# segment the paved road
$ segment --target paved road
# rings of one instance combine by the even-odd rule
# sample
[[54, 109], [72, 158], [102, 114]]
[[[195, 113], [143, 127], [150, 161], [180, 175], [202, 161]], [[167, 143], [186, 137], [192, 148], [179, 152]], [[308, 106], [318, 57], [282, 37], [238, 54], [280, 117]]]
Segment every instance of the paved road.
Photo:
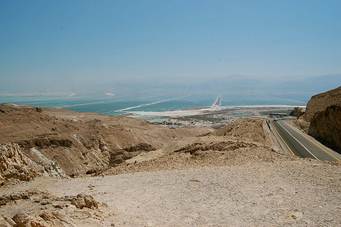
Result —
[[314, 158], [320, 160], [326, 160], [330, 161], [341, 160], [341, 155], [323, 145], [313, 138], [287, 123], [285, 120], [275, 120], [272, 122], [279, 135], [289, 148], [292, 152], [301, 157]]

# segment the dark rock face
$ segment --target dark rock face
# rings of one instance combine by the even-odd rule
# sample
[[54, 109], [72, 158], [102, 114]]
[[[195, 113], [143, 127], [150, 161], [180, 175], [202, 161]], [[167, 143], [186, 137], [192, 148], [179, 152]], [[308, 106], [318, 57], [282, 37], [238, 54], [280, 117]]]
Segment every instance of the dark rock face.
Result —
[[298, 118], [304, 114], [304, 110], [303, 109], [299, 107], [295, 107], [290, 113], [290, 116], [293, 116]]
[[41, 148], [47, 148], [52, 146], [57, 147], [71, 147], [72, 145], [72, 141], [68, 139], [60, 138], [36, 138], [29, 140], [25, 140], [18, 142], [19, 145], [25, 148], [29, 148], [36, 147], [43, 149]]
[[129, 152], [144, 151], [148, 151], [146, 152], [156, 150], [152, 145], [145, 143], [140, 143], [138, 144], [137, 145], [124, 148], [125, 151]]
[[309, 134], [324, 144], [335, 150], [341, 154], [341, 105], [334, 105], [327, 108], [323, 111], [316, 113], [311, 120], [309, 130]]
[[249, 143], [241, 141], [233, 142], [235, 141], [227, 141], [225, 142], [212, 142], [208, 144], [200, 143], [196, 143], [188, 145], [175, 151], [175, 152], [190, 153], [191, 155], [195, 155], [201, 151], [231, 151], [236, 150], [241, 148], [252, 147], [256, 147], [256, 145], [252, 143]]
[[112, 151], [109, 152], [110, 156], [110, 157], [109, 161], [110, 165], [114, 166], [123, 162], [128, 159], [132, 158], [142, 153], [143, 152], [147, 152], [152, 151], [157, 149], [152, 146], [152, 145], [144, 143], [139, 143], [139, 144], [131, 146], [125, 148]]
[[341, 153], [341, 87], [313, 96], [310, 100], [307, 105], [306, 111], [303, 116], [303, 120], [310, 122], [308, 133], [309, 134], [327, 146]]
[[317, 112], [324, 111], [325, 111], [327, 107], [334, 105], [336, 105], [341, 106], [341, 87], [338, 87], [338, 88], [313, 96], [308, 103], [307, 106], [305, 114], [303, 116], [305, 121], [311, 121], [314, 116]]

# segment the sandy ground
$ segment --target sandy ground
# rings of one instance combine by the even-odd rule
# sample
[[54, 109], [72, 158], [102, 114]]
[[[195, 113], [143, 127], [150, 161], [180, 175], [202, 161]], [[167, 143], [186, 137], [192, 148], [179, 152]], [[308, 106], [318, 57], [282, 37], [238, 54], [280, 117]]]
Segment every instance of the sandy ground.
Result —
[[[106, 203], [113, 214], [109, 220], [117, 226], [341, 226], [341, 170], [340, 166], [309, 160], [296, 160], [281, 162], [262, 162], [238, 166], [212, 167], [182, 170], [147, 172], [99, 177], [90, 177], [74, 179], [67, 179], [39, 178], [31, 182], [15, 186], [18, 191], [33, 188], [41, 188], [56, 196], [74, 195], [80, 192], [91, 195], [98, 201]], [[2, 192], [7, 191], [3, 187]]]

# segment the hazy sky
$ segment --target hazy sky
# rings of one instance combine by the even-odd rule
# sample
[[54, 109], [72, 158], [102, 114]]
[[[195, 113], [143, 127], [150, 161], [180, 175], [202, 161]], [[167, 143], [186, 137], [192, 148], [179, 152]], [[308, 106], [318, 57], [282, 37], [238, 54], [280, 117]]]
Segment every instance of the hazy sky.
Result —
[[121, 86], [128, 83], [137, 84], [141, 82], [160, 84], [202, 81], [212, 78], [226, 78], [245, 75], [251, 78], [266, 78], [272, 81], [280, 80], [286, 77], [306, 77], [341, 73], [341, 1], [337, 0], [293, 0], [269, 1], [187, 0], [121, 0], [92, 0], [29, 0], [0, 0], [0, 92], [25, 91], [59, 91], [78, 90], [82, 87], [88, 89], [99, 87], [107, 88]]

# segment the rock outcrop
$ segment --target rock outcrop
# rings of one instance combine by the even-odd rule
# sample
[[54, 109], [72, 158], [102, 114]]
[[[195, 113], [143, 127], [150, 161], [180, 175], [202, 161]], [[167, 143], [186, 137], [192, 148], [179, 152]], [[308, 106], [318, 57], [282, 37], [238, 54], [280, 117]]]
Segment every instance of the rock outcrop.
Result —
[[112, 151], [110, 151], [110, 157], [109, 162], [111, 166], [114, 166], [123, 162], [128, 159], [132, 158], [142, 153], [143, 152], [147, 152], [151, 151], [156, 150], [152, 145], [145, 143], [139, 143], [139, 144], [131, 146], [125, 148]]
[[37, 176], [42, 176], [65, 177], [66, 175], [57, 163], [47, 158], [36, 149], [34, 147], [25, 153], [19, 145], [15, 143], [10, 143], [6, 144], [0, 144], [0, 185], [7, 181], [13, 180], [28, 181], [32, 179]]
[[23, 154], [19, 145], [15, 144], [5, 144], [0, 146], [0, 183], [11, 179], [15, 179], [19, 180], [26, 181], [30, 180], [39, 175], [43, 174], [43, 169], [33, 162], [27, 157]]
[[309, 130], [309, 134], [316, 138], [321, 142], [333, 149], [341, 153], [341, 106], [332, 105], [334, 106], [327, 107], [326, 110], [316, 113], [311, 120]]
[[334, 105], [341, 105], [341, 87], [338, 87], [338, 88], [313, 96], [307, 104], [307, 105], [306, 111], [303, 117], [306, 121], [311, 121], [314, 116], [317, 112], [324, 111], [325, 111], [327, 107]]
[[341, 87], [319, 94], [313, 96], [309, 101], [307, 105], [306, 110], [302, 118], [299, 119], [302, 121], [306, 121], [309, 126], [307, 132], [312, 136], [318, 140], [322, 143], [339, 152], [341, 152]]

